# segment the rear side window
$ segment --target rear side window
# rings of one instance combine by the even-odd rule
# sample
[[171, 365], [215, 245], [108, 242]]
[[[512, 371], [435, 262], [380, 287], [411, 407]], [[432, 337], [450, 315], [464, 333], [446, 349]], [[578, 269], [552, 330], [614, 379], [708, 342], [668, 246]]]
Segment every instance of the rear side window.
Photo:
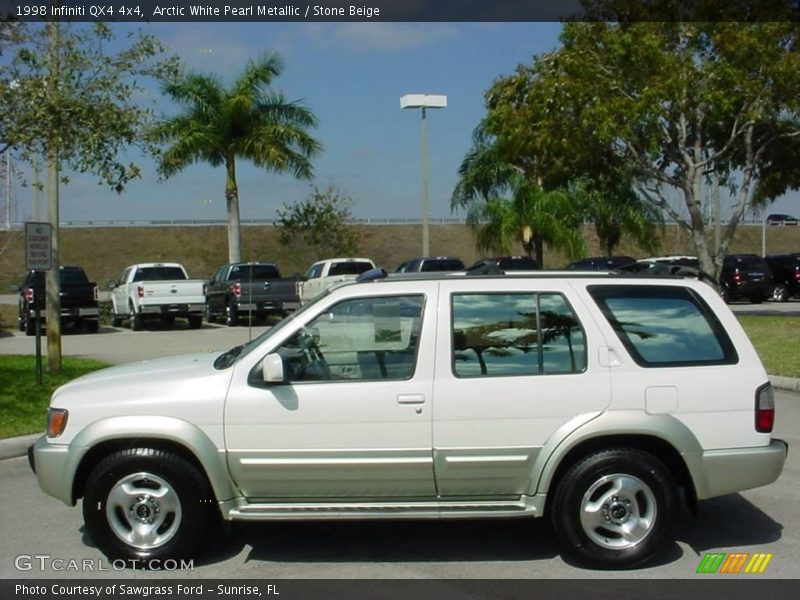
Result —
[[332, 263], [329, 270], [329, 276], [358, 275], [373, 268], [370, 263], [364, 262], [351, 261], [351, 262]]
[[706, 304], [689, 289], [669, 286], [590, 286], [588, 290], [636, 363], [644, 367], [661, 367], [734, 364], [738, 362], [738, 357], [728, 335]]
[[562, 295], [555, 293], [539, 293], [485, 294], [454, 294], [452, 300], [452, 350], [453, 372], [457, 377], [480, 377], [577, 373], [586, 369], [585, 335], [576, 316]]

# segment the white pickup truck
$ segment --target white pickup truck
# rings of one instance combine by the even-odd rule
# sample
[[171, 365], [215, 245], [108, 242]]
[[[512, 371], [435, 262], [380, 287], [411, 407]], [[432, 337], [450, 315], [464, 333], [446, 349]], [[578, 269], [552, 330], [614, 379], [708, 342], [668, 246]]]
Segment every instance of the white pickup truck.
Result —
[[302, 303], [306, 303], [334, 285], [346, 281], [354, 281], [359, 274], [375, 268], [374, 262], [367, 258], [334, 258], [315, 262], [308, 270], [305, 275], [305, 279], [300, 286], [300, 298]]
[[119, 326], [125, 318], [130, 320], [131, 329], [135, 331], [141, 330], [145, 319], [159, 319], [166, 325], [172, 325], [176, 318], [186, 318], [191, 328], [195, 329], [200, 327], [205, 309], [205, 280], [190, 279], [184, 267], [178, 263], [144, 263], [129, 266], [123, 272], [118, 281], [112, 281], [107, 285], [111, 291], [112, 309], [112, 322], [114, 326]]

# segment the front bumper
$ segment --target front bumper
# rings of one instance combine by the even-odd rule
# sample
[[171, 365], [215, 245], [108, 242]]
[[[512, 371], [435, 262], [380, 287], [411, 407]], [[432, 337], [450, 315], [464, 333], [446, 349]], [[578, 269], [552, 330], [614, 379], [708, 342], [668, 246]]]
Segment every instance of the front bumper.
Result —
[[788, 443], [779, 439], [773, 439], [769, 445], [764, 447], [709, 451], [697, 456], [698, 464], [695, 473], [703, 473], [702, 477], [695, 477], [698, 499], [705, 499], [763, 486], [774, 482], [780, 476], [788, 454]]
[[70, 446], [48, 443], [46, 436], [42, 436], [28, 450], [29, 464], [36, 475], [41, 489], [47, 494], [56, 498], [70, 506], [74, 505], [72, 494], [72, 482], [77, 458], [69, 452]]

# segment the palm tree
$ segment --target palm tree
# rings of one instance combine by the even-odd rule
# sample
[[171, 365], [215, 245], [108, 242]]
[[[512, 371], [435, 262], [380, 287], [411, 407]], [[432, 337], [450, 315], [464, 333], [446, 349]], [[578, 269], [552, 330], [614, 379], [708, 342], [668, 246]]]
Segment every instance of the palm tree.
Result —
[[[504, 161], [497, 156], [493, 145], [476, 138], [476, 142], [459, 167], [459, 180], [451, 198], [451, 209], [467, 208], [467, 221], [476, 233], [476, 247], [481, 252], [509, 253], [520, 243], [526, 255], [535, 255], [540, 266], [544, 267], [544, 244], [564, 249], [571, 258], [581, 254], [585, 248], [580, 229], [580, 215], [574, 201], [561, 190], [544, 191], [538, 181], [533, 181], [518, 168]], [[509, 194], [509, 199], [500, 194]]]
[[217, 76], [191, 73], [164, 87], [163, 92], [185, 108], [184, 112], [160, 123], [155, 132], [157, 140], [169, 145], [161, 157], [159, 168], [162, 175], [167, 178], [194, 163], [206, 162], [215, 167], [224, 165], [226, 172], [225, 194], [228, 222], [229, 261], [241, 261], [239, 199], [236, 177], [236, 158], [244, 158], [269, 171], [280, 173], [288, 171], [298, 178], [310, 178], [312, 174], [311, 158], [322, 148], [306, 131], [318, 124], [310, 110], [298, 102], [288, 102], [283, 94], [269, 88], [273, 81], [283, 70], [282, 62], [277, 53], [249, 62], [231, 86], [226, 88]]

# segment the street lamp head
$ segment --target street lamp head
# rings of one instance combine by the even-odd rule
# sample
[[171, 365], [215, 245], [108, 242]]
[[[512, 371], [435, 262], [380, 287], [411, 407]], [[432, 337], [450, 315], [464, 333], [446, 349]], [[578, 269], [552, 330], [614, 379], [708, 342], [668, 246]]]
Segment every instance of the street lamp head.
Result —
[[445, 108], [447, 105], [447, 95], [409, 94], [401, 97], [400, 102], [401, 109], [412, 108]]

